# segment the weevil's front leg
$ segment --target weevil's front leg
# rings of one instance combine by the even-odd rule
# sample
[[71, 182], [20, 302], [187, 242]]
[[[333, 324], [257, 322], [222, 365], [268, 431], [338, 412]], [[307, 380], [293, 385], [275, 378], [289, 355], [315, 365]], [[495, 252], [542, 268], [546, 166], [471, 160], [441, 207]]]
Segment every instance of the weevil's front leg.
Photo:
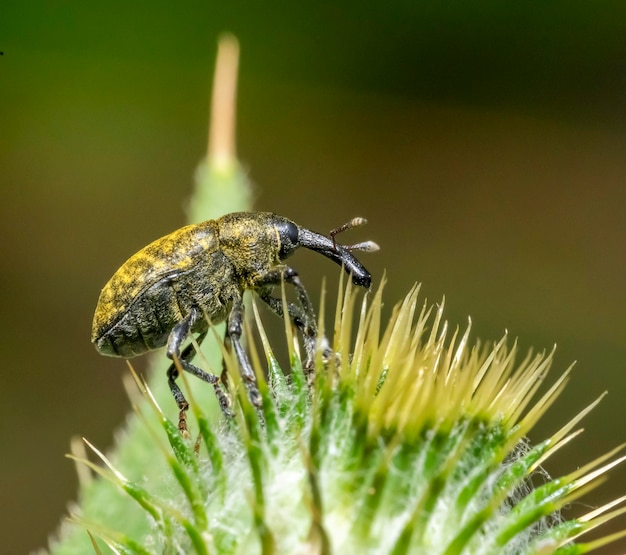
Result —
[[[277, 266], [268, 271], [257, 280], [255, 284], [260, 287], [267, 285], [279, 286], [283, 278], [285, 282], [294, 286], [300, 306], [287, 302], [288, 315], [295, 326], [302, 334], [307, 357], [303, 368], [310, 382], [314, 372], [315, 357], [318, 333], [315, 313], [307, 292], [294, 269], [287, 266]], [[259, 294], [260, 298], [269, 306], [272, 311], [280, 317], [284, 317], [282, 301], [272, 296], [261, 288]], [[322, 343], [324, 347], [324, 355], [328, 356], [327, 338], [322, 338]]]
[[[179, 374], [176, 364], [176, 360], [183, 369], [213, 386], [222, 411], [226, 415], [231, 415], [229, 408], [229, 400], [220, 386], [220, 381], [218, 377], [199, 368], [190, 363], [196, 353], [194, 345], [190, 344], [181, 353], [181, 347], [189, 335], [193, 326], [201, 316], [201, 311], [194, 309], [175, 326], [170, 333], [167, 345], [167, 357], [174, 361], [167, 370], [168, 382], [170, 389], [179, 409], [179, 421], [178, 428], [182, 435], [188, 435], [188, 431], [186, 419], [186, 412], [189, 406], [181, 390], [175, 381]], [[206, 331], [198, 336], [196, 344], [200, 345], [207, 335]]]
[[248, 393], [249, 398], [253, 406], [260, 408], [262, 405], [262, 399], [257, 384], [256, 376], [252, 368], [246, 353], [241, 344], [242, 329], [244, 310], [243, 302], [241, 296], [237, 296], [233, 301], [232, 308], [227, 323], [226, 334], [231, 343], [234, 348], [240, 366], [241, 376], [245, 383]]

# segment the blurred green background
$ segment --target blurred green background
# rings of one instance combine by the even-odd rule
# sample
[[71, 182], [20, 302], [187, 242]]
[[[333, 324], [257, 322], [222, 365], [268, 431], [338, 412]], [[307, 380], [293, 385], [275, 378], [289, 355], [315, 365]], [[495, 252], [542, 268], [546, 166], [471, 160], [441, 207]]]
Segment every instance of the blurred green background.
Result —
[[[107, 447], [129, 408], [121, 383], [125, 363], [98, 356], [89, 342], [91, 319], [100, 288], [124, 259], [148, 242], [182, 225], [194, 167], [204, 154], [210, 85], [218, 34], [229, 29], [242, 45], [238, 133], [239, 153], [257, 187], [257, 208], [277, 212], [324, 233], [355, 215], [366, 216], [371, 223], [343, 240], [375, 239], [383, 250], [362, 257], [377, 283], [386, 269], [388, 309], [416, 281], [423, 282], [423, 295], [436, 302], [445, 294], [449, 322], [463, 326], [472, 315], [474, 338], [499, 339], [506, 328], [523, 348], [549, 349], [558, 344], [553, 377], [577, 359], [571, 384], [532, 436], [541, 440], [608, 388], [610, 394], [584, 423], [587, 431], [546, 467], [553, 475], [569, 471], [626, 440], [626, 328], [626, 2], [620, 1], [568, 2], [426, 2], [393, 0], [385, 2], [190, 2], [179, 4], [157, 0], [149, 3], [3, 2], [0, 12], [0, 230], [2, 234], [0, 350], [3, 366], [0, 393], [0, 479], [4, 516], [0, 522], [3, 553], [22, 553], [44, 545], [76, 493], [74, 466], [64, 458], [72, 434], [85, 436], [98, 446]], [[324, 274], [334, 289], [338, 268], [313, 253], [299, 253], [292, 261], [316, 297]], [[618, 468], [598, 491], [570, 508], [573, 512], [626, 493], [626, 469]], [[602, 552], [623, 553], [623, 541]]]

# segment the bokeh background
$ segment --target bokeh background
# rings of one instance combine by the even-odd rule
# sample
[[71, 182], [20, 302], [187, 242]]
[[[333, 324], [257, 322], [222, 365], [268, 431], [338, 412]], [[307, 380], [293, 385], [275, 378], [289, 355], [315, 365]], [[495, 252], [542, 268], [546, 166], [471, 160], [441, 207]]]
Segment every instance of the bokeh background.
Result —
[[[376, 239], [382, 251], [362, 257], [378, 282], [387, 271], [389, 308], [416, 281], [423, 282], [423, 296], [438, 302], [445, 294], [450, 324], [464, 326], [471, 314], [474, 338], [499, 339], [506, 329], [525, 349], [549, 350], [558, 343], [553, 377], [577, 360], [571, 384], [532, 436], [543, 439], [608, 388], [609, 396], [583, 423], [587, 431], [546, 467], [553, 475], [569, 471], [626, 440], [626, 286], [626, 4], [622, 1], [519, 2], [481, 1], [240, 2], [49, 2], [3, 2], [0, 11], [0, 224], [2, 243], [0, 299], [0, 476], [2, 553], [24, 553], [44, 545], [76, 493], [73, 464], [64, 458], [72, 435], [83, 435], [101, 447], [109, 446], [129, 407], [121, 383], [124, 363], [98, 356], [89, 341], [92, 314], [100, 288], [120, 263], [144, 244], [182, 225], [194, 168], [205, 152], [210, 85], [218, 34], [227, 29], [237, 35], [242, 47], [238, 132], [239, 153], [256, 185], [257, 208], [285, 214], [301, 224], [324, 233], [356, 214], [368, 217], [370, 224], [344, 240]], [[338, 268], [313, 253], [300, 253], [292, 261], [316, 297], [323, 275], [334, 288]], [[576, 511], [626, 493], [626, 469], [618, 468], [607, 483], [570, 510]], [[624, 540], [601, 552], [623, 553]]]

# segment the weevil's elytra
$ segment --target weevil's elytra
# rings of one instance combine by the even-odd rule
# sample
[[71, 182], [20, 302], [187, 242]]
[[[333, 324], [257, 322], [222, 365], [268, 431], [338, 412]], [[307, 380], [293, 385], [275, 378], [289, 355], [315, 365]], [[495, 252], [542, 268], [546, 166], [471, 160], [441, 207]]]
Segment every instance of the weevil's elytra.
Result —
[[194, 303], [189, 301], [194, 295], [199, 303], [208, 302], [207, 313], [212, 314], [220, 313], [216, 305], [218, 297], [206, 291], [207, 280], [203, 275], [213, 276], [211, 282], [227, 281], [230, 276], [224, 274], [229, 270], [229, 264], [224, 264], [224, 255], [218, 250], [217, 227], [215, 220], [199, 224], [186, 226], [146, 246], [123, 264], [102, 290], [95, 313], [92, 330], [92, 340], [101, 354], [128, 358], [165, 345], [168, 336], [174, 324], [180, 321]]
[[[305, 368], [312, 371], [317, 339], [316, 318], [307, 293], [294, 270], [281, 263], [300, 246], [319, 252], [342, 266], [352, 277], [353, 283], [369, 288], [372, 276], [352, 254], [351, 250], [373, 251], [378, 248], [373, 242], [364, 242], [349, 247], [335, 244], [335, 233], [366, 222], [358, 217], [334, 231], [332, 240], [324, 236], [301, 227], [286, 218], [270, 213], [254, 212], [230, 213], [217, 219], [183, 227], [153, 242], [136, 253], [121, 266], [101, 291], [93, 322], [91, 340], [101, 354], [129, 358], [166, 345], [168, 357], [179, 362], [179, 366], [213, 385], [223, 410], [228, 413], [228, 400], [220, 386], [219, 378], [191, 364], [195, 351], [190, 344], [182, 351], [182, 346], [190, 334], [198, 334], [198, 344], [205, 338], [209, 323], [227, 322], [225, 343], [234, 347], [251, 400], [256, 406], [260, 406], [260, 397], [249, 361], [240, 343], [243, 313], [242, 293], [247, 289], [253, 290], [278, 316], [283, 316], [283, 302], [270, 294], [282, 279], [296, 287], [298, 303], [288, 303], [289, 317], [303, 335], [307, 357]], [[173, 363], [168, 370], [169, 384], [180, 410], [179, 428], [186, 433], [185, 413], [188, 405], [175, 381], [178, 375], [177, 367]]]

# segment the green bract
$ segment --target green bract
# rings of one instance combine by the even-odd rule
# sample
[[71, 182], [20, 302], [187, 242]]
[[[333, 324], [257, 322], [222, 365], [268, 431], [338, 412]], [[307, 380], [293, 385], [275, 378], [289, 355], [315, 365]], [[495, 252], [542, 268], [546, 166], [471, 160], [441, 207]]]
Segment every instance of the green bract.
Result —
[[[610, 537], [587, 544], [572, 544], [573, 539], [625, 511], [611, 504], [569, 522], [559, 516], [559, 508], [586, 492], [604, 473], [620, 462], [612, 452], [568, 475], [550, 480], [535, 488], [528, 479], [544, 460], [579, 433], [573, 430], [593, 405], [582, 411], [552, 437], [533, 447], [526, 442], [525, 435], [561, 392], [569, 374], [565, 373], [536, 401], [533, 396], [547, 375], [553, 354], [530, 355], [516, 363], [516, 347], [507, 348], [505, 338], [493, 346], [471, 346], [468, 332], [449, 335], [441, 307], [418, 306], [418, 288], [414, 288], [396, 308], [388, 322], [381, 321], [382, 288], [359, 304], [349, 285], [338, 301], [333, 334], [336, 359], [324, 362], [319, 355], [314, 382], [308, 386], [300, 361], [296, 336], [286, 327], [290, 361], [289, 373], [280, 370], [254, 306], [256, 325], [270, 372], [267, 381], [254, 344], [249, 346], [264, 405], [261, 412], [252, 407], [239, 380], [235, 360], [230, 360], [235, 417], [229, 420], [217, 414], [207, 418], [196, 401], [192, 399], [198, 443], [182, 440], [175, 424], [165, 417], [141, 381], [138, 385], [153, 405], [144, 422], [162, 451], [162, 458], [151, 463], [159, 469], [160, 480], [129, 480], [96, 450], [109, 469], [86, 463], [134, 501], [145, 521], [143, 536], [115, 529], [87, 514], [73, 518], [117, 553], [303, 554], [307, 553], [429, 554], [584, 553], [615, 538]], [[150, 413], [157, 415], [161, 430], [154, 426]]]

